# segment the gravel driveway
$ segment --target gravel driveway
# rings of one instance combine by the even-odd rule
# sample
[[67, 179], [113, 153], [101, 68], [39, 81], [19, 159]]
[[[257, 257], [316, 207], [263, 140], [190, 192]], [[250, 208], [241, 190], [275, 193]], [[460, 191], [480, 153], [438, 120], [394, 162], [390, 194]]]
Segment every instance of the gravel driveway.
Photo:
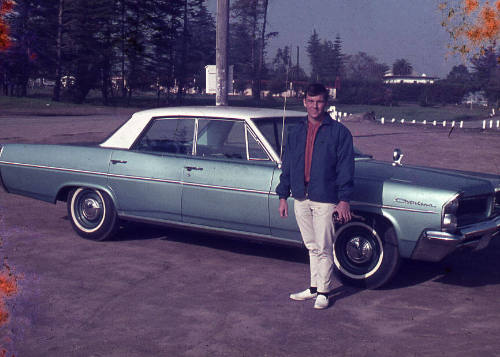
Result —
[[[498, 356], [500, 347], [500, 240], [493, 241], [487, 250], [456, 254], [439, 263], [405, 262], [395, 280], [383, 289], [373, 291], [348, 289], [337, 286], [331, 308], [323, 311], [313, 310], [311, 302], [295, 302], [288, 299], [289, 293], [303, 288], [308, 276], [308, 258], [303, 249], [140, 225], [129, 225], [115, 242], [91, 242], [79, 238], [72, 232], [64, 204], [53, 205], [0, 192], [0, 232], [2, 255], [18, 277], [19, 292], [8, 301], [10, 320], [0, 330], [0, 344], [17, 356], [360, 356]], [[404, 154], [403, 163], [500, 174], [500, 134], [432, 128], [395, 125], [382, 125], [370, 122], [347, 122], [358, 147], [378, 159], [390, 161], [394, 147], [400, 147]], [[129, 116], [128, 111], [106, 115], [40, 117], [26, 116], [0, 117], [0, 142], [74, 143], [100, 141]]]

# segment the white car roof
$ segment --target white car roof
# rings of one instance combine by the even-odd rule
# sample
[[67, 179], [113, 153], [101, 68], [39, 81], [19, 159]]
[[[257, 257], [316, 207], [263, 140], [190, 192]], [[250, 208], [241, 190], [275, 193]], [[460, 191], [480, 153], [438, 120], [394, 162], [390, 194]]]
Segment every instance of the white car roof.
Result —
[[[206, 117], [225, 118], [246, 120], [258, 118], [277, 117], [283, 117], [283, 109], [272, 109], [264, 108], [242, 107], [218, 106], [193, 106], [191, 107], [174, 107], [150, 109], [134, 113], [131, 118], [104, 142], [99, 146], [104, 147], [129, 149], [139, 135], [152, 118], [177, 116], [198, 117]], [[286, 116], [305, 116], [306, 112], [296, 111], [290, 111], [286, 110]]]

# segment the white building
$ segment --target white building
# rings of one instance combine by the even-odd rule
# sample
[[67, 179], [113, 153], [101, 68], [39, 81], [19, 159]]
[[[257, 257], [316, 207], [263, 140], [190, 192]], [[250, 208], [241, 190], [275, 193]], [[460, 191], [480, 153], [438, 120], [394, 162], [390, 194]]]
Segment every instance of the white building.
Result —
[[420, 76], [414, 73], [410, 75], [393, 75], [391, 71], [388, 71], [384, 76], [383, 82], [386, 84], [432, 84], [440, 78], [436, 77], [431, 77], [424, 74]]

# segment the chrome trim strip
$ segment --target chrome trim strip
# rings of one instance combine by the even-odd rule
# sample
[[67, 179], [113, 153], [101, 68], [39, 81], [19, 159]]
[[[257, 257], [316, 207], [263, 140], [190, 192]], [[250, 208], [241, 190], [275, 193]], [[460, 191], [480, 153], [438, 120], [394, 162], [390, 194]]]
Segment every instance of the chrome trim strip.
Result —
[[190, 223], [168, 220], [146, 218], [132, 215], [128, 215], [118, 211], [118, 216], [123, 219], [137, 222], [141, 222], [161, 225], [164, 226], [183, 228], [201, 232], [218, 233], [226, 236], [241, 237], [263, 241], [268, 241], [283, 243], [289, 245], [304, 247], [302, 241], [276, 237], [271, 235], [240, 231], [224, 228], [220, 228]]
[[248, 125], [244, 124], [245, 140], [246, 158], [248, 161], [249, 159], [249, 148], [248, 131]]
[[384, 205], [369, 203], [357, 201], [351, 201], [351, 205], [364, 205], [385, 209], [389, 209], [402, 211], [413, 212], [423, 213], [434, 214], [439, 214], [439, 212], [432, 211], [426, 210], [414, 209], [398, 207], [396, 206]]
[[197, 154], [197, 146], [198, 134], [199, 122], [199, 118], [195, 118], [194, 127], [193, 143], [192, 152], [192, 156], [196, 156]]
[[150, 178], [135, 176], [128, 175], [112, 174], [107, 174], [108, 177], [121, 178], [129, 179], [133, 179], [145, 181], [161, 182], [165, 183], [182, 184], [184, 183], [182, 181], [154, 178]]
[[[422, 213], [435, 214], [439, 214], [439, 212], [424, 210], [412, 209], [404, 208], [393, 206], [376, 204], [364, 202], [356, 201], [350, 201], [351, 205], [362, 205], [380, 208], [386, 209], [390, 209], [403, 211], [414, 212]], [[277, 192], [272, 191], [268, 193], [271, 196], [278, 196]]]
[[212, 185], [197, 183], [186, 182], [177, 180], [172, 180], [155, 178], [151, 178], [127, 175], [113, 174], [98, 172], [82, 170], [61, 168], [39, 165], [16, 163], [1, 161], [0, 162], [1, 163], [26, 167], [40, 168], [45, 169], [49, 169], [58, 171], [91, 174], [110, 177], [118, 178], [133, 179], [147, 181], [160, 182], [178, 184], [189, 186], [209, 188], [228, 190], [232, 191], [253, 193], [262, 194], [268, 195], [270, 192], [259, 190], [239, 188], [224, 186]]
[[182, 182], [183, 185], [190, 186], [219, 189], [235, 191], [253, 193], [264, 194], [268, 195], [270, 193], [266, 191], [255, 190], [251, 189], [236, 188], [224, 186], [211, 185], [205, 184], [186, 182]]
[[5, 164], [15, 166], [19, 166], [36, 168], [47, 169], [66, 172], [71, 172], [82, 173], [98, 175], [102, 176], [106, 176], [108, 174], [106, 173], [92, 171], [82, 170], [75, 169], [61, 168], [49, 166], [41, 165], [28, 164], [11, 162], [4, 161], [0, 161], [0, 164]]

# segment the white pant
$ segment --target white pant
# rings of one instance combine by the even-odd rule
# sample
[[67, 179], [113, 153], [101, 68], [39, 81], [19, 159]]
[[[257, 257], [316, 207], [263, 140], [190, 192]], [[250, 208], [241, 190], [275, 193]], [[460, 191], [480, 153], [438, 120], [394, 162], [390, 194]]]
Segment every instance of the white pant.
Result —
[[317, 202], [308, 199], [300, 200], [295, 199], [294, 210], [296, 218], [304, 243], [309, 252], [310, 261], [311, 287], [317, 287], [318, 292], [329, 292], [331, 287], [333, 267], [333, 245], [335, 230], [333, 219], [333, 214], [336, 204]]

